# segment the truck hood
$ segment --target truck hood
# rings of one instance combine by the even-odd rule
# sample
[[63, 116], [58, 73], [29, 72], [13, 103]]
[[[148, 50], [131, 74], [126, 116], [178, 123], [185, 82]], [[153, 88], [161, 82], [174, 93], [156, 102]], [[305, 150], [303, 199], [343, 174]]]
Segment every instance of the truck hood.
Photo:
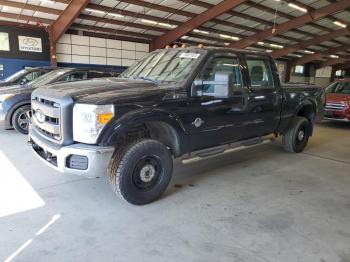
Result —
[[152, 96], [157, 96], [164, 93], [169, 90], [169, 86], [159, 86], [149, 81], [141, 80], [135, 80], [112, 78], [99, 78], [95, 79], [61, 84], [57, 84], [41, 87], [37, 89], [33, 92], [33, 95], [42, 95], [48, 97], [59, 98], [68, 96], [72, 98], [75, 102], [91, 104], [108, 104], [116, 102], [114, 101], [127, 100], [134, 100], [140, 98], [145, 99], [148, 95], [150, 100]]
[[326, 93], [326, 102], [349, 102], [350, 100], [350, 95], [348, 94], [331, 93]]

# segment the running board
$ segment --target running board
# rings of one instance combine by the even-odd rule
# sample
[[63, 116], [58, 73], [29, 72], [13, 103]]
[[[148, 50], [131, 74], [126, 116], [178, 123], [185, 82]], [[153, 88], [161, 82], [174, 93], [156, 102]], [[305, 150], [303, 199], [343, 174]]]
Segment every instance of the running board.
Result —
[[257, 138], [250, 139], [242, 141], [241, 141], [234, 143], [202, 150], [190, 153], [182, 159], [182, 163], [184, 164], [188, 164], [206, 159], [213, 157], [230, 153], [239, 151], [260, 145], [261, 145], [273, 142], [276, 139], [273, 137], [265, 138], [259, 137]]

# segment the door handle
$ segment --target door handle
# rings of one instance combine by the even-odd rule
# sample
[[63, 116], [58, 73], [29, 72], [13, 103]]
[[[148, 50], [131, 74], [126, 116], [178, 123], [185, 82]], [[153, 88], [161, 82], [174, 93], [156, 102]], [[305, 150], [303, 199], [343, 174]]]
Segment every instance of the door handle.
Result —
[[262, 95], [258, 96], [254, 96], [254, 99], [257, 100], [262, 100], [266, 98], [266, 96]]

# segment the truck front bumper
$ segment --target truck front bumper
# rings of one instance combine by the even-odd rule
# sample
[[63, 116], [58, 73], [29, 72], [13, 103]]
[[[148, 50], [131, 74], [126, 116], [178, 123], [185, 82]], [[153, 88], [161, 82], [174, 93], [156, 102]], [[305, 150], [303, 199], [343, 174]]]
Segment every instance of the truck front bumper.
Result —
[[33, 127], [30, 127], [29, 142], [31, 145], [34, 152], [42, 161], [60, 172], [81, 175], [87, 177], [97, 177], [106, 174], [109, 162], [112, 156], [114, 149], [113, 147], [102, 147], [78, 143], [67, 146], [61, 146], [44, 139]]

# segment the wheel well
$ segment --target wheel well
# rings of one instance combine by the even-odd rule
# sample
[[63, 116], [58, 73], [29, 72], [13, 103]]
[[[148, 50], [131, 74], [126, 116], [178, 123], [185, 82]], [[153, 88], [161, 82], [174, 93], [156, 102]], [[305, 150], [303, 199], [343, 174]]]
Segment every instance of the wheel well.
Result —
[[298, 113], [297, 111], [297, 116], [301, 116], [306, 118], [312, 123], [313, 123], [316, 115], [315, 111], [312, 105], [306, 105], [299, 109]]
[[10, 121], [10, 125], [13, 126], [12, 120], [13, 116], [16, 111], [17, 110], [22, 107], [25, 106], [31, 106], [31, 105], [30, 103], [26, 103], [24, 104], [16, 105], [16, 106], [11, 113], [9, 120]]
[[174, 156], [178, 156], [181, 154], [180, 149], [180, 143], [178, 135], [175, 129], [170, 125], [164, 122], [158, 121], [152, 121], [137, 125], [130, 128], [124, 137], [128, 141], [132, 141], [136, 139], [146, 138], [150, 138], [159, 141], [169, 148], [171, 152]]
[[296, 115], [299, 116], [304, 117], [308, 119], [310, 123], [310, 129], [309, 131], [311, 136], [313, 132], [313, 130], [314, 122], [316, 117], [316, 113], [313, 106], [311, 105], [306, 105], [299, 109], [299, 110]]

